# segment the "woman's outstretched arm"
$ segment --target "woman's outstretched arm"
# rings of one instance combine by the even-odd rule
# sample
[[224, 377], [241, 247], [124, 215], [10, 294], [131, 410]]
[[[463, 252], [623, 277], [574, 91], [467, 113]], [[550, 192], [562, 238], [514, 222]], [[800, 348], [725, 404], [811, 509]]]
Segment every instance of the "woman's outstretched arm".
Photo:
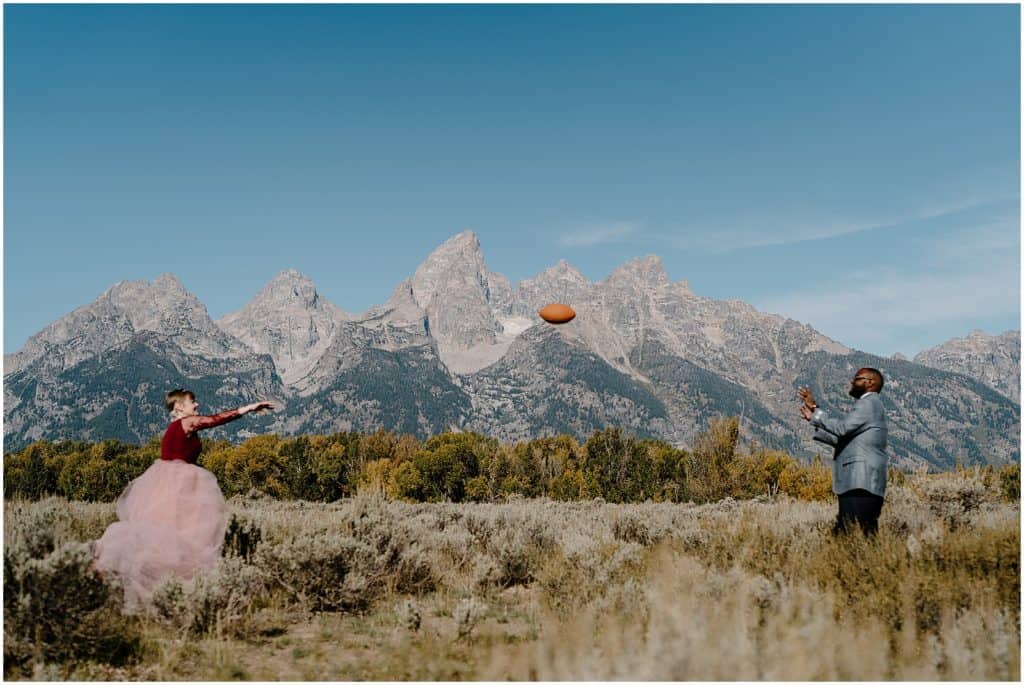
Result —
[[196, 431], [210, 428], [225, 424], [253, 411], [259, 411], [272, 408], [272, 404], [268, 402], [259, 402], [207, 416], [190, 416], [182, 419], [182, 429], [187, 435]]

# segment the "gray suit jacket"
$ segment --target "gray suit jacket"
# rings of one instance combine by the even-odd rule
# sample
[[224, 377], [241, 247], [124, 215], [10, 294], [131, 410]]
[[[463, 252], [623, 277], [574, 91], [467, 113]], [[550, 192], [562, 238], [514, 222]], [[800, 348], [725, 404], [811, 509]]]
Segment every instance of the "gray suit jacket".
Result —
[[876, 392], [863, 396], [855, 402], [853, 409], [844, 417], [832, 419], [820, 411], [809, 421], [815, 428], [814, 440], [834, 447], [833, 480], [833, 490], [837, 495], [855, 489], [863, 489], [879, 496], [884, 496], [887, 482], [887, 426], [883, 404]]

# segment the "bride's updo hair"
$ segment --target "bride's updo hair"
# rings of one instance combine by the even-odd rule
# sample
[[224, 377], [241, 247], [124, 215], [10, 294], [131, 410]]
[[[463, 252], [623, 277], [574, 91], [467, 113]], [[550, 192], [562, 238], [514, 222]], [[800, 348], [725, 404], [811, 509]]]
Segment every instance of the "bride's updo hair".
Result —
[[195, 401], [195, 396], [193, 392], [185, 389], [175, 389], [170, 391], [166, 395], [166, 399], [165, 404], [167, 411], [173, 413], [177, 405], [178, 401], [188, 398]]

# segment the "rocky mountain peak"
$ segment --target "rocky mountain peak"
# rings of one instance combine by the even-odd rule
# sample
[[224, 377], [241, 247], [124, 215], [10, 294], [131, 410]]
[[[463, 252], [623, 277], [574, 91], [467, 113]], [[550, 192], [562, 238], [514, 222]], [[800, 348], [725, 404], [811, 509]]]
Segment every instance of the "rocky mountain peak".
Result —
[[497, 315], [511, 308], [511, 289], [506, 279], [488, 271], [478, 237], [471, 231], [465, 231], [448, 239], [432, 252], [416, 270], [411, 280], [412, 301], [424, 312], [426, 329], [436, 341], [442, 361], [459, 366], [457, 358], [461, 352], [481, 346], [493, 346], [503, 329]]
[[5, 357], [5, 374], [16, 371], [45, 356], [47, 369], [59, 372], [129, 340], [134, 336], [146, 332], [158, 333], [170, 339], [185, 352], [216, 358], [245, 356], [251, 352], [244, 344], [221, 331], [210, 318], [205, 306], [172, 274], [164, 273], [149, 282], [144, 280], [119, 282], [104, 291], [92, 302], [69, 313], [30, 338], [19, 352]]
[[428, 335], [436, 344], [437, 354], [451, 372], [460, 373], [475, 370], [500, 355], [507, 346], [506, 340], [511, 335], [504, 324], [512, 315], [513, 292], [508, 281], [503, 275], [490, 272], [487, 268], [478, 237], [471, 231], [465, 231], [450, 238], [436, 248], [416, 270], [412, 277], [398, 285], [385, 305], [372, 308], [360, 317], [359, 323], [377, 330], [385, 342], [385, 347], [393, 347], [399, 340], [419, 340], [419, 336]]
[[101, 305], [104, 300], [129, 319], [134, 333], [149, 331], [169, 336], [184, 352], [214, 357], [232, 357], [248, 355], [252, 352], [240, 341], [224, 333], [212, 320], [205, 305], [172, 274], [166, 272], [156, 277], [152, 282], [140, 281], [124, 281], [107, 290], [93, 305]]
[[[714, 415], [742, 415], [754, 440], [812, 456], [805, 424], [793, 412], [793, 387], [813, 384], [840, 407], [851, 370], [867, 365], [893, 371], [886, 396], [896, 398], [891, 447], [895, 465], [950, 464], [960, 456], [999, 462], [1019, 460], [1019, 403], [1009, 399], [1019, 384], [1020, 331], [991, 337], [977, 331], [950, 343], [930, 364], [965, 374], [966, 378], [850, 350], [801, 323], [760, 312], [746, 303], [693, 296], [681, 281], [670, 282], [658, 257], [640, 257], [620, 266], [602, 283], [592, 283], [563, 259], [512, 290], [506, 278], [487, 270], [477, 236], [469, 230], [447, 240], [381, 305], [350, 319], [319, 294], [309, 278], [290, 268], [278, 274], [244, 307], [213, 325], [201, 303], [170, 273], [147, 281], [125, 281], [40, 332], [12, 359], [5, 358], [5, 436], [19, 444], [46, 437], [109, 437], [110, 416], [128, 416], [132, 440], [146, 440], [164, 419], [161, 390], [176, 377], [200, 380], [227, 404], [271, 396], [287, 382], [288, 412], [267, 419], [282, 434], [384, 428], [427, 433], [453, 425], [512, 440], [570, 431], [580, 437], [602, 426], [620, 425], [685, 445], [697, 425]], [[536, 312], [550, 302], [566, 302], [578, 315], [568, 326], [550, 326]]]
[[[270, 281], [264, 287], [257, 295], [254, 301], [264, 300], [278, 305], [287, 304], [293, 304], [309, 309], [315, 309], [322, 305], [321, 299], [314, 283], [309, 277], [302, 273], [293, 269], [285, 269], [279, 273]], [[330, 303], [326, 303], [325, 307], [334, 308]]]
[[411, 279], [405, 279], [395, 287], [386, 303], [372, 307], [357, 317], [358, 321], [362, 323], [378, 321], [387, 321], [401, 325], [413, 323], [421, 324], [425, 317], [425, 312], [419, 306], [414, 299]]
[[564, 259], [559, 259], [558, 263], [541, 273], [549, 274], [582, 283], [589, 283], [589, 281], [583, 274]]
[[430, 309], [434, 298], [445, 295], [447, 289], [457, 283], [461, 286], [470, 288], [475, 296], [478, 290], [482, 299], [486, 302], [487, 278], [487, 271], [479, 240], [473, 231], [465, 231], [450, 238], [436, 248], [416, 270], [412, 279], [413, 297], [423, 309]]
[[995, 336], [990, 336], [976, 329], [963, 338], [953, 338], [939, 345], [919, 353], [912, 359], [916, 363], [977, 378], [1005, 396], [1016, 401], [1020, 401], [1020, 350], [1021, 342], [1019, 330], [1011, 330]]
[[443, 243], [441, 247], [447, 246], [452, 247], [457, 247], [478, 252], [481, 250], [479, 238], [474, 231], [468, 229], [454, 235]]
[[629, 260], [619, 267], [608, 277], [606, 283], [612, 286], [629, 285], [642, 288], [656, 288], [668, 285], [669, 281], [662, 259], [654, 254]]
[[555, 265], [544, 270], [532, 279], [526, 279], [521, 283], [525, 284], [530, 283], [536, 286], [545, 285], [555, 286], [560, 285], [580, 287], [589, 287], [593, 284], [578, 270], [562, 258]]
[[483, 263], [483, 253], [479, 239], [473, 231], [466, 230], [447, 239], [432, 251], [420, 267], [430, 267], [435, 262], [440, 262], [448, 264], [454, 263], [467, 263], [474, 266]]
[[594, 285], [579, 271], [563, 259], [538, 274], [533, 278], [520, 281], [516, 290], [514, 309], [519, 316], [534, 317], [539, 309], [552, 302], [562, 302], [577, 308], [582, 302], [591, 300], [594, 295]]
[[290, 284], [313, 285], [312, 280], [305, 274], [293, 268], [286, 268], [281, 271], [272, 278], [267, 285], [278, 284]]
[[165, 272], [157, 276], [152, 283], [153, 287], [175, 293], [189, 293], [183, 284], [173, 273]]
[[119, 282], [103, 293], [98, 300], [106, 300], [128, 316], [136, 330], [147, 330], [174, 334], [181, 326], [207, 328], [211, 322], [206, 308], [195, 295], [186, 289], [179, 279], [168, 273], [159, 275], [151, 283], [143, 280]]
[[225, 315], [216, 323], [222, 330], [244, 342], [255, 351], [268, 354], [273, 358], [276, 369], [285, 383], [293, 383], [306, 374], [328, 347], [339, 325], [351, 317], [336, 306], [320, 296], [313, 281], [305, 275], [293, 269], [286, 269], [278, 274], [262, 288], [258, 294], [239, 311]]

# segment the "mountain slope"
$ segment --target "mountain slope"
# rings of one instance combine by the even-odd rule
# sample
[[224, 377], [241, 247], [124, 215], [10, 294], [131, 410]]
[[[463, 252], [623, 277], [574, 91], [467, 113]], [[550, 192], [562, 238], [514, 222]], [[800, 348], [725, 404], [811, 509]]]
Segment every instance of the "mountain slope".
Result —
[[[17, 449], [37, 439], [98, 440], [112, 438], [141, 443], [162, 432], [169, 420], [162, 399], [167, 390], [184, 385], [193, 390], [202, 404], [201, 411], [215, 411], [265, 398], [273, 399], [280, 405], [286, 393], [268, 356], [253, 355], [232, 359], [213, 359], [185, 351], [169, 336], [147, 331], [78, 364], [41, 377], [33, 364], [5, 377], [5, 393], [17, 398], [16, 406], [10, 410], [5, 406], [5, 450]], [[215, 430], [222, 436], [253, 434], [271, 426], [270, 417], [253, 417]]]
[[530, 328], [520, 335], [503, 358], [485, 369], [464, 377], [465, 386], [473, 399], [473, 413], [466, 427], [506, 440], [518, 440], [567, 433], [582, 437], [609, 425], [618, 425], [644, 436], [662, 435], [669, 429], [667, 408], [649, 386], [614, 368], [596, 354], [582, 346], [579, 337], [553, 327], [539, 325]]
[[977, 379], [1015, 401], [1020, 402], [1020, 358], [1021, 344], [1020, 331], [1007, 331], [997, 336], [989, 336], [976, 329], [964, 338], [954, 338], [937, 346], [921, 352], [914, 357], [915, 362], [934, 368], [961, 374]]

